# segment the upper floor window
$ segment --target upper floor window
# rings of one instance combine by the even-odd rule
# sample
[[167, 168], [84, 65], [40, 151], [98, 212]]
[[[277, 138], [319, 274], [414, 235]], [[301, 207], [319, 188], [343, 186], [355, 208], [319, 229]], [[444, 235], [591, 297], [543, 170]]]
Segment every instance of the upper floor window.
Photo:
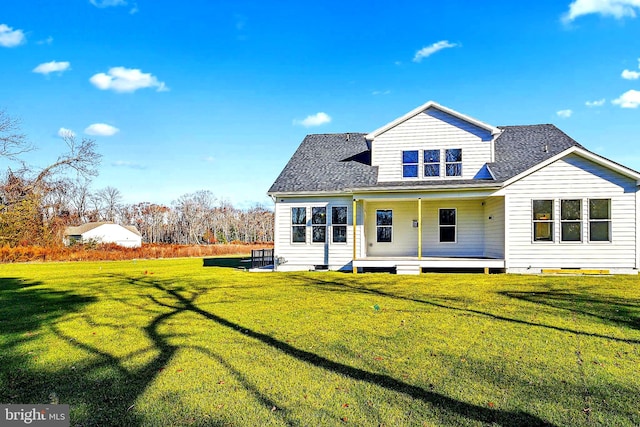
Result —
[[326, 242], [326, 223], [327, 225], [326, 207], [312, 207], [312, 243], [322, 243]]
[[445, 164], [446, 176], [462, 176], [462, 149], [446, 149], [445, 154]]
[[611, 241], [611, 199], [589, 199], [589, 241], [596, 242], [605, 241]]
[[306, 243], [306, 207], [292, 207], [291, 210], [292, 237], [292, 243]]
[[436, 149], [437, 150], [424, 150], [424, 177], [440, 177], [440, 150]]
[[346, 243], [347, 239], [347, 206], [333, 206], [332, 209], [331, 224], [332, 222], [332, 241], [335, 243]]
[[402, 151], [403, 175], [404, 178], [411, 178], [418, 177], [418, 167], [419, 161], [418, 150], [412, 150], [408, 151]]

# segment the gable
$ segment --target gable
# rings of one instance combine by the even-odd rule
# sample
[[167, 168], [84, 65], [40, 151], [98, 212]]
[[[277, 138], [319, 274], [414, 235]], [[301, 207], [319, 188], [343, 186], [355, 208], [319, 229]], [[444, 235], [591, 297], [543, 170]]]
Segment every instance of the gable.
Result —
[[[460, 179], [475, 179], [486, 163], [491, 162], [493, 157], [492, 134], [490, 130], [456, 116], [437, 108], [431, 107], [377, 134], [371, 143], [372, 165], [379, 167], [378, 182], [411, 181], [421, 180], [426, 177], [430, 180], [448, 178], [445, 169], [445, 159], [449, 150], [461, 150], [461, 175], [452, 177]], [[408, 177], [403, 174], [403, 151], [417, 153], [419, 173], [417, 177]], [[435, 151], [438, 157], [438, 176], [427, 176], [424, 168], [425, 156]], [[486, 172], [482, 174], [483, 178], [487, 176]]]

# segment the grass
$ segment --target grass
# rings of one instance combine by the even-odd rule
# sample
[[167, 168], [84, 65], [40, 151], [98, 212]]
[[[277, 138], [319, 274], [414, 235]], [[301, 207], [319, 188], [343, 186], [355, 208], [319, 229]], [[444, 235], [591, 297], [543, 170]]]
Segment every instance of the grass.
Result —
[[84, 426], [251, 425], [387, 425], [473, 425], [640, 426], [638, 399], [640, 392], [640, 280], [636, 277], [566, 277], [426, 274], [418, 277], [382, 274], [300, 273], [247, 273], [234, 268], [202, 267], [202, 259], [1, 265], [0, 275], [0, 403], [47, 403], [57, 400], [71, 405], [71, 424]]

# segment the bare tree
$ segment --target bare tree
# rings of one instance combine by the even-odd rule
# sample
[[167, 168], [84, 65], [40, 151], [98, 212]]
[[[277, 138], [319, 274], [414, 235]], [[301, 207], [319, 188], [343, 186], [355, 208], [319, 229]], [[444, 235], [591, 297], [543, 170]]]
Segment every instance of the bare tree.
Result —
[[19, 157], [22, 154], [33, 150], [34, 148], [28, 141], [25, 135], [20, 132], [20, 121], [8, 115], [4, 110], [0, 110], [0, 156], [12, 161], [17, 161], [23, 163]]
[[102, 212], [102, 217], [107, 221], [112, 222], [116, 222], [118, 214], [121, 207], [122, 195], [118, 189], [114, 187], [108, 186], [96, 192], [96, 197], [101, 200]]

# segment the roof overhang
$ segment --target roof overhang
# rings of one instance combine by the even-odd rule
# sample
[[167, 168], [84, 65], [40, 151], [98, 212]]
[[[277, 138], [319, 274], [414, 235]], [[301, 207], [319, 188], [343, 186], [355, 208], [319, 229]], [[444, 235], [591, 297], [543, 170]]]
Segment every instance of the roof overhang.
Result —
[[634, 170], [624, 166], [578, 146], [573, 146], [542, 162], [511, 178], [504, 182], [503, 186], [506, 187], [515, 182], [551, 164], [571, 154], [575, 154], [586, 159], [636, 181], [637, 185], [640, 185], [640, 173]]
[[428, 102], [418, 107], [404, 115], [370, 133], [365, 136], [366, 140], [371, 141], [381, 134], [425, 111], [430, 108], [435, 108], [459, 119], [463, 120], [489, 132], [493, 135], [501, 133], [500, 129], [453, 110], [445, 107], [433, 101], [428, 101]]

